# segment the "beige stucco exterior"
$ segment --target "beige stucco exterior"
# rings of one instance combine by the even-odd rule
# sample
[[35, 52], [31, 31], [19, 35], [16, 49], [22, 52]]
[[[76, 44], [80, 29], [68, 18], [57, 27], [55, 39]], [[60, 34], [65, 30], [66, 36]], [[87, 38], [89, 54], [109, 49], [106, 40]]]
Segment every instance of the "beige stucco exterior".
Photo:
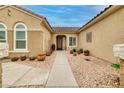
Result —
[[[49, 51], [51, 44], [55, 44], [56, 47], [56, 37], [59, 35], [64, 35], [65, 37], [64, 45], [66, 45], [66, 49], [78, 48], [82, 48], [85, 50], [90, 50], [91, 54], [92, 55], [109, 61], [114, 63], [115, 61], [116, 63], [116, 59], [113, 54], [113, 45], [116, 44], [124, 43], [124, 30], [123, 32], [124, 26], [124, 7], [122, 6], [113, 6], [99, 16], [95, 18], [90, 22], [80, 29], [80, 31], [74, 32], [52, 32], [46, 24], [47, 23], [44, 18], [39, 18], [39, 16], [35, 15], [32, 14], [18, 8], [19, 7], [11, 6], [4, 7], [6, 8], [1, 8], [0, 11], [0, 22], [4, 23], [7, 27], [7, 35], [9, 46], [10, 56], [14, 56], [26, 55], [35, 55], [39, 53], [40, 52], [44, 52]], [[17, 23], [20, 22], [24, 23], [27, 27], [27, 43], [28, 51], [19, 52], [15, 51], [14, 50], [14, 27], [16, 23]], [[76, 37], [76, 46], [69, 46], [69, 37]], [[87, 43], [86, 40], [86, 36], [87, 32], [92, 32], [92, 43]]]
[[[107, 16], [106, 16], [100, 20], [98, 22], [94, 23], [88, 27], [82, 30], [81, 31], [79, 34], [79, 47], [81, 48], [90, 50], [91, 54], [92, 55], [106, 60], [113, 63], [116, 62], [116, 58], [114, 57], [113, 50], [113, 45], [116, 44], [120, 44], [124, 43], [124, 7], [122, 6], [120, 7], [120, 6], [114, 6], [110, 9], [107, 10], [109, 11], [106, 11]], [[92, 43], [87, 43], [86, 40], [86, 33], [88, 32], [92, 32]], [[117, 7], [119, 7], [118, 10], [115, 11], [115, 9], [117, 9]], [[114, 12], [109, 13], [111, 9], [111, 11], [112, 11]], [[101, 16], [102, 18], [104, 14], [105, 16], [105, 13]], [[113, 7], [113, 10], [112, 9]]]
[[[2, 9], [0, 9], [0, 22], [5, 24], [7, 28], [7, 38], [9, 45], [10, 56], [16, 56], [25, 55], [23, 54], [28, 55], [35, 55], [41, 52], [45, 52], [47, 51], [49, 47], [48, 47], [50, 43], [49, 43], [51, 39], [51, 33], [47, 26], [44, 23], [44, 19], [38, 17], [26, 12], [23, 10], [16, 8], [18, 7], [13, 6], [9, 6], [7, 7], [6, 7]], [[16, 23], [18, 23], [19, 22], [24, 23], [27, 27], [27, 51], [23, 52], [14, 51], [14, 27]]]

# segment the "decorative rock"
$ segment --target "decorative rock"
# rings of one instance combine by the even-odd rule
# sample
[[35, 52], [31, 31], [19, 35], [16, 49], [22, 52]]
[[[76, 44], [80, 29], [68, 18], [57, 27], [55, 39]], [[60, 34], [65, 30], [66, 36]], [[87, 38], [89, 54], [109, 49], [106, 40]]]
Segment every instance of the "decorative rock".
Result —
[[0, 59], [0, 89], [2, 86], [2, 63]]

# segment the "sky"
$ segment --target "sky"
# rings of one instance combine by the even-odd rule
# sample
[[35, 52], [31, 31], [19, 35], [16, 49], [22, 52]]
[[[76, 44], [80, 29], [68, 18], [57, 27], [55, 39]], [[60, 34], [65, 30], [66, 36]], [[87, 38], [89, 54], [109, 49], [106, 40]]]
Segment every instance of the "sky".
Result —
[[46, 17], [48, 21], [52, 27], [58, 27], [56, 26], [63, 27], [80, 27], [84, 25], [91, 19], [107, 7], [109, 6], [103, 5], [23, 5], [22, 7], [26, 8], [27, 9], [32, 11], [33, 12], [43, 16]]

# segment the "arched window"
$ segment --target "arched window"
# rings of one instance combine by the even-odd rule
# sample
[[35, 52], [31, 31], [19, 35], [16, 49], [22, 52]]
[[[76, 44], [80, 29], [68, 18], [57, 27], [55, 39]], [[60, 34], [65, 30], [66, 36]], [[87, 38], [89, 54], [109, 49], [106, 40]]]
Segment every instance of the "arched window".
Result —
[[27, 50], [27, 28], [25, 24], [21, 23], [17, 23], [14, 28], [14, 50]]
[[7, 33], [6, 29], [7, 29], [6, 25], [2, 23], [0, 23], [0, 42], [7, 42]]

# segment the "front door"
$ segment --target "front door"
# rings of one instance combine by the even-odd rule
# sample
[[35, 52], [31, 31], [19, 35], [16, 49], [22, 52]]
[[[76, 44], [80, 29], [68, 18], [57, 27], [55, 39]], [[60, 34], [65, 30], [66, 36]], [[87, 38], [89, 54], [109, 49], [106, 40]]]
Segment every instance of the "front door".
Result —
[[62, 49], [63, 44], [62, 46], [63, 42], [63, 38], [61, 37], [57, 37], [57, 50], [62, 50], [63, 48]]

